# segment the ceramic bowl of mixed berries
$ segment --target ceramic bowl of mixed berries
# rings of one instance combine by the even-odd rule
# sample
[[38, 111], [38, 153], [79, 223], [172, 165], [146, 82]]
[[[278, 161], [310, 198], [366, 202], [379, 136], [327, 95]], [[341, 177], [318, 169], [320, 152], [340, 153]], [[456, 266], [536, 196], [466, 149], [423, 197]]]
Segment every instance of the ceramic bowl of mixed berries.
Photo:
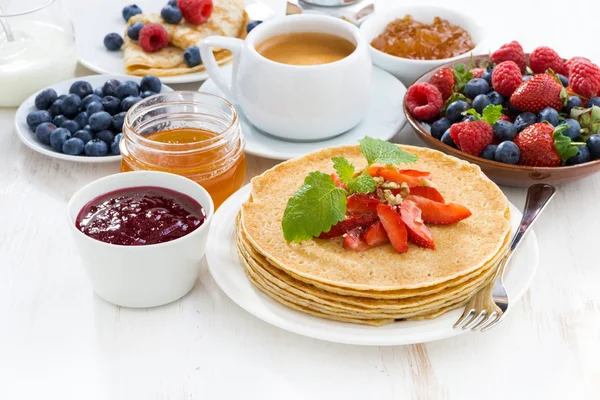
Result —
[[600, 170], [600, 67], [585, 57], [576, 57], [566, 60], [550, 47], [540, 46], [527, 55], [518, 42], [513, 41], [502, 46], [490, 55], [472, 56], [443, 65], [421, 76], [407, 91], [404, 107], [408, 120], [421, 140], [429, 146], [479, 165], [491, 179], [502, 185], [524, 187], [540, 181], [557, 184], [569, 182], [589, 175]]
[[172, 90], [151, 74], [143, 78], [117, 75], [93, 75], [60, 82], [34, 94], [24, 101], [17, 111], [15, 122], [16, 131], [25, 145], [38, 152], [51, 157], [70, 161], [95, 163], [121, 161], [119, 143], [122, 137], [122, 128], [127, 110], [142, 99], [158, 93]]

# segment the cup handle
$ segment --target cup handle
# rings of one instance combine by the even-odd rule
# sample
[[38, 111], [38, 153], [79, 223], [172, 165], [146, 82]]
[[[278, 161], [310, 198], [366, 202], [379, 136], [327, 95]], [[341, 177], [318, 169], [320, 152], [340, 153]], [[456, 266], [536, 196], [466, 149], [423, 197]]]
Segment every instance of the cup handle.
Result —
[[[221, 91], [233, 102], [237, 101], [236, 81], [240, 58], [240, 56], [244, 42], [243, 40], [235, 38], [218, 36], [209, 36], [201, 41], [199, 47], [202, 60], [210, 77]], [[231, 79], [232, 84], [228, 84], [221, 73], [212, 49], [214, 47], [229, 50], [233, 55], [233, 67]]]

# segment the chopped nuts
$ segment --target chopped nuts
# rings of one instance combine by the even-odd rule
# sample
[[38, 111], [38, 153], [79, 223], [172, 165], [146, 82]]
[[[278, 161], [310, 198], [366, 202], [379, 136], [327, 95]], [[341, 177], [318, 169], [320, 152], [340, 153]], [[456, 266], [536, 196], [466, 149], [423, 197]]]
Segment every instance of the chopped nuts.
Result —
[[380, 184], [380, 187], [384, 189], [398, 189], [402, 186], [401, 185], [395, 182], [384, 181], [384, 182]]
[[377, 176], [373, 177], [373, 179], [376, 183], [380, 184], [384, 183], [384, 178], [382, 177]]
[[402, 182], [402, 183], [400, 186], [400, 195], [403, 199], [410, 195], [410, 189], [407, 183], [406, 182]]
[[383, 192], [385, 200], [389, 205], [394, 206], [402, 203], [403, 199], [401, 195], [400, 194], [396, 195], [392, 194], [391, 190], [387, 189], [386, 188]]
[[425, 178], [419, 183], [419, 187], [420, 186], [434, 187], [434, 185], [432, 181], [426, 178]]

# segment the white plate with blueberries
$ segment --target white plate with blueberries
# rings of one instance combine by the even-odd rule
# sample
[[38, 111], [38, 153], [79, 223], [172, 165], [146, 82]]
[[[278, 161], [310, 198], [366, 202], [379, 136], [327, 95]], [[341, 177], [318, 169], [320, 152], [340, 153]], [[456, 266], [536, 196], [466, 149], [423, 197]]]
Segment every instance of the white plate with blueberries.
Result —
[[173, 91], [170, 87], [163, 85], [159, 79], [153, 76], [141, 78], [122, 75], [93, 75], [64, 81], [53, 85], [34, 94], [24, 101], [17, 111], [15, 119], [16, 130], [23, 143], [35, 151], [54, 158], [71, 161], [93, 163], [103, 163], [120, 161], [119, 143], [126, 111], [141, 99], [159, 92]]

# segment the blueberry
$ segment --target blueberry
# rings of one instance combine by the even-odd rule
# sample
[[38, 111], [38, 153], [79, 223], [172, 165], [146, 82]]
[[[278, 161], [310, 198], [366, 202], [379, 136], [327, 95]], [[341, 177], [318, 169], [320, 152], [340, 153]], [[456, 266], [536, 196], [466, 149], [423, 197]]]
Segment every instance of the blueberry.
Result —
[[76, 122], [73, 120], [66, 120], [60, 125], [60, 129], [61, 128], [67, 129], [71, 134], [73, 134], [77, 131], [80, 130], [81, 126]]
[[577, 96], [569, 96], [566, 105], [564, 106], [563, 111], [568, 115], [570, 115], [572, 108], [577, 107], [582, 107], [582, 103], [581, 99]]
[[486, 80], [490, 86], [491, 84], [492, 86], [492, 75], [494, 68], [492, 67], [487, 69], [486, 69], [482, 75], [482, 79]]
[[121, 36], [118, 34], [113, 32], [106, 35], [103, 42], [107, 50], [112, 51], [116, 51], [120, 50], [123, 44], [123, 40]]
[[64, 154], [71, 155], [79, 155], [83, 153], [84, 149], [84, 143], [81, 139], [73, 137], [64, 142], [63, 146], [62, 147], [62, 151]]
[[132, 81], [125, 81], [121, 83], [117, 89], [117, 97], [121, 99], [123, 99], [129, 96], [139, 96], [139, 87], [137, 83]]
[[143, 78], [142, 79], [140, 83], [140, 91], [150, 91], [155, 93], [159, 93], [160, 92], [162, 88], [162, 84], [160, 80], [160, 79], [155, 76], [151, 75], [148, 75]]
[[89, 118], [89, 124], [92, 129], [97, 132], [110, 128], [112, 121], [112, 116], [107, 112], [104, 111], [92, 114]]
[[47, 122], [51, 122], [52, 118], [49, 112], [45, 110], [41, 110], [39, 111], [35, 111], [28, 114], [26, 118], [26, 122], [29, 127], [34, 130], [42, 123]]
[[83, 130], [89, 131], [87, 132], [93, 133], [93, 131], [90, 126], [89, 124], [85, 126], [84, 125]]
[[484, 108], [491, 104], [491, 102], [488, 96], [489, 95], [483, 94], [478, 94], [473, 101], [472, 105], [475, 110], [480, 114], [482, 114]]
[[446, 117], [453, 123], [460, 121], [463, 117], [462, 113], [472, 107], [466, 102], [462, 100], [457, 100], [449, 105], [446, 111]]
[[52, 148], [59, 152], [62, 152], [62, 147], [65, 142], [71, 138], [71, 133], [67, 129], [63, 128], [57, 128], [51, 132], [50, 137], [50, 144]]
[[123, 133], [120, 133], [115, 136], [113, 141], [111, 144], [111, 152], [114, 154], [120, 154], [120, 150], [119, 145], [123, 135], [121, 134]]
[[561, 74], [558, 74], [558, 76], [560, 80], [563, 87], [565, 87], [569, 86], [569, 79], [565, 76]]
[[69, 90], [69, 93], [78, 95], [81, 99], [83, 99], [87, 96], [92, 94], [93, 92], [92, 86], [91, 86], [89, 82], [83, 81], [75, 81], [71, 86]]
[[104, 108], [101, 102], [95, 101], [91, 101], [93, 102], [89, 103], [86, 109], [86, 114], [87, 112], [88, 117], [96, 113], [104, 111]]
[[519, 109], [512, 105], [513, 104], [509, 102], [507, 106], [507, 108], [512, 115], [517, 115], [521, 113], [521, 111]]
[[86, 111], [81, 111], [74, 119], [74, 121], [79, 124], [80, 127], [83, 127], [88, 124], [88, 115]]
[[79, 112], [81, 108], [81, 104], [82, 102], [79, 96], [75, 94], [69, 94], [62, 102], [61, 107], [62, 113], [69, 118], [75, 117]]
[[[101, 104], [105, 111], [113, 115], [121, 111], [120, 108], [120, 102], [121, 102], [119, 98], [112, 96], [106, 96], [102, 99]], [[87, 114], [90, 114], [89, 110]]]
[[139, 38], [139, 34], [141, 30], [144, 26], [144, 24], [140, 22], [137, 22], [133, 24], [128, 28], [127, 33], [128, 37], [133, 40], [138, 40]]
[[530, 75], [524, 75], [522, 78], [522, 82], [525, 82], [532, 78], [532, 76]]
[[135, 4], [133, 4], [127, 6], [123, 8], [122, 12], [122, 16], [127, 23], [131, 17], [138, 14], [141, 14], [142, 12], [141, 8]]
[[143, 99], [153, 95], [155, 94], [157, 94], [151, 91], [145, 91], [141, 93], [140, 96]]
[[592, 97], [586, 102], [585, 107], [588, 108], [589, 108], [595, 105], [596, 106], [600, 106], [600, 97]]
[[76, 132], [73, 135], [74, 138], [78, 138], [83, 141], [84, 144], [93, 139], [95, 137], [94, 136], [90, 131], [84, 130], [80, 130]]
[[200, 49], [196, 46], [189, 46], [184, 52], [184, 61], [188, 67], [194, 67], [198, 65], [202, 62], [199, 50]]
[[58, 96], [55, 90], [50, 88], [41, 91], [35, 98], [35, 105], [37, 109], [42, 110], [48, 110], [53, 104], [57, 99]]
[[596, 159], [600, 158], [600, 134], [595, 134], [590, 136], [587, 142], [587, 147], [589, 151], [590, 155], [592, 159]]
[[62, 99], [66, 98], [67, 95], [65, 94], [61, 94], [63, 95], [59, 95], [57, 99], [58, 100], [64, 100]]
[[161, 16], [166, 23], [173, 24], [179, 24], [179, 23], [182, 19], [182, 13], [179, 8], [168, 5], [164, 6], [161, 11]]
[[498, 120], [493, 126], [493, 130], [495, 138], [500, 141], [512, 141], [517, 134], [517, 129], [514, 124], [508, 121]]
[[447, 118], [443, 117], [435, 121], [431, 126], [431, 136], [439, 140], [441, 140], [441, 138], [445, 131], [449, 129], [451, 125], [451, 123]]
[[495, 159], [495, 153], [498, 146], [493, 144], [489, 144], [491, 145], [486, 146], [480, 155], [482, 158], [494, 161]]
[[130, 109], [133, 105], [142, 100], [141, 97], [137, 96], [131, 96], [127, 97], [121, 101], [121, 110], [126, 111]]
[[54, 117], [55, 117], [62, 114], [62, 106], [63, 100], [61, 99], [57, 99], [48, 110], [53, 118]]
[[578, 149], [578, 153], [574, 156], [566, 160], [566, 165], [575, 165], [585, 163], [589, 161], [590, 161], [590, 153], [588, 147], [584, 146], [579, 146]]
[[93, 94], [86, 96], [82, 101], [82, 109], [87, 109], [87, 107], [90, 103], [95, 101], [100, 102], [101, 102], [102, 99], [103, 98], [95, 94]]
[[477, 96], [481, 94], [487, 94], [490, 90], [489, 83], [485, 79], [481, 78], [475, 78], [466, 83], [464, 90], [464, 95], [473, 100]]
[[546, 121], [547, 122], [556, 127], [559, 123], [559, 115], [557, 111], [553, 108], [549, 107], [546, 107], [538, 113], [537, 119], [539, 123], [540, 122]]
[[57, 116], [53, 118], [52, 122], [55, 126], [60, 127], [64, 122], [68, 120], [68, 118], [63, 115], [57, 115]]
[[251, 29], [252, 31], [256, 26], [260, 25], [263, 21], [259, 20], [253, 20], [247, 24], [246, 29], [247, 33], [250, 33]]
[[500, 143], [497, 148], [495, 154], [495, 160], [501, 162], [509, 164], [515, 164], [519, 161], [520, 155], [520, 151], [518, 147], [514, 142], [510, 141], [505, 141]]
[[103, 141], [99, 139], [93, 139], [85, 144], [84, 149], [85, 154], [89, 156], [105, 156], [108, 152], [108, 145]]
[[177, 0], [169, 0], [167, 4], [174, 7], [178, 7], [178, 5]]
[[104, 93], [102, 88], [98, 87], [93, 90], [93, 94], [101, 98], [104, 97]]
[[568, 118], [560, 124], [565, 124], [569, 126], [570, 127], [566, 130], [561, 133], [573, 140], [580, 136], [581, 131], [581, 127], [578, 121], [574, 119], [572, 119]]
[[442, 136], [441, 141], [445, 144], [456, 148], [456, 145], [454, 141], [450, 135], [450, 129], [448, 129]]
[[516, 128], [519, 133], [527, 127], [537, 122], [537, 118], [536, 115], [530, 112], [524, 112], [520, 114], [519, 114], [516, 119], [514, 123], [514, 125]]
[[101, 140], [108, 144], [106, 145], [111, 145], [115, 135], [112, 131], [108, 130], [102, 130], [98, 132], [95, 134], [96, 138]]
[[468, 122], [475, 121], [475, 117], [472, 115], [468, 115], [464, 117], [461, 121], [462, 122]]
[[52, 132], [56, 129], [55, 125], [49, 122], [45, 122], [40, 124], [39, 124], [35, 130], [35, 132], [36, 136], [41, 143], [48, 145], [50, 145], [50, 136]]
[[122, 131], [122, 128], [124, 123], [125, 115], [126, 117], [126, 112], [122, 112], [113, 116], [112, 119], [111, 125], [114, 131], [118, 132]]
[[121, 82], [115, 79], [110, 79], [105, 82], [102, 89], [103, 91], [103, 97], [110, 96], [116, 96], [117, 90], [117, 89], [120, 85]]
[[504, 97], [498, 93], [494, 91], [491, 92], [487, 94], [487, 95], [492, 105], [503, 105], [504, 101]]

